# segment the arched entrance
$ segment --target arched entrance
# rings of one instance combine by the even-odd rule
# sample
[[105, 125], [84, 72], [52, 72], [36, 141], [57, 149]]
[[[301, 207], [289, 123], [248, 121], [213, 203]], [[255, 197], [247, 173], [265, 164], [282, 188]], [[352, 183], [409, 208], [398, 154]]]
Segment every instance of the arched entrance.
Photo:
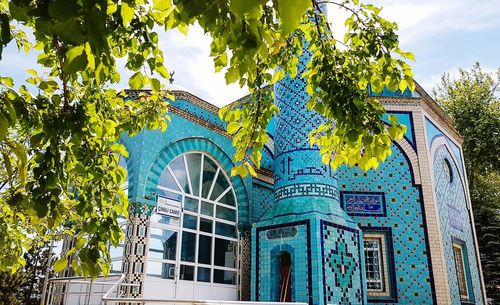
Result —
[[279, 257], [280, 275], [279, 285], [280, 289], [280, 295], [279, 302], [292, 302], [291, 295], [291, 256], [289, 252], [282, 252]]
[[150, 234], [147, 256], [145, 295], [153, 298], [208, 299], [235, 300], [237, 296], [237, 258], [238, 254], [237, 223], [237, 204], [234, 189], [227, 174], [211, 155], [200, 152], [189, 152], [176, 157], [163, 171], [157, 185], [157, 206], [150, 218]]

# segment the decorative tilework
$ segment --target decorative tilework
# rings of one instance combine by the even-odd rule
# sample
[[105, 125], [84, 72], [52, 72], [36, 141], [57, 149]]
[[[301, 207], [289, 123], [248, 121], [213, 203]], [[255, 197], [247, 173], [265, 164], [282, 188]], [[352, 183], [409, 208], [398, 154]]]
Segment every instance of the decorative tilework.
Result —
[[315, 196], [326, 197], [338, 200], [339, 197], [337, 188], [330, 185], [319, 184], [315, 183], [302, 183], [298, 184], [295, 184], [277, 189], [275, 192], [275, 201], [278, 201], [282, 199], [300, 196]]
[[458, 172], [458, 167], [451, 157], [451, 152], [446, 145], [441, 145], [436, 149], [433, 163], [436, 199], [439, 211], [442, 238], [446, 259], [446, 265], [450, 290], [450, 294], [453, 305], [463, 304], [460, 297], [452, 244], [454, 239], [462, 241], [467, 248], [468, 274], [472, 287], [469, 286], [469, 296], [472, 296], [469, 303], [480, 304], [484, 304], [483, 295], [481, 291], [478, 264], [474, 243], [474, 239], [471, 227], [471, 219], [465, 195], [465, 188], [462, 181], [458, 177], [450, 181], [449, 174], [446, 173], [447, 161], [451, 166], [452, 174]]
[[375, 217], [382, 216], [386, 217], [386, 209], [385, 194], [382, 192], [340, 192], [340, 201], [341, 207], [345, 210], [348, 215], [355, 216], [370, 216]]
[[385, 97], [420, 97], [420, 96], [417, 91], [413, 92], [409, 89], [408, 88], [403, 91], [399, 90], [399, 89], [395, 91], [389, 90], [390, 89], [384, 87], [382, 91], [380, 93], [376, 93], [372, 90], [370, 85], [368, 85], [368, 89], [367, 87], [369, 97], [370, 96], [378, 97], [382, 96]]
[[387, 123], [389, 123], [388, 118], [389, 115], [393, 115], [398, 119], [399, 123], [404, 124], [407, 128], [406, 132], [405, 132], [404, 136], [408, 141], [411, 145], [414, 150], [416, 151], [416, 140], [414, 124], [413, 119], [413, 113], [410, 111], [389, 111], [383, 115], [383, 120]]
[[[432, 267], [429, 254], [429, 248], [426, 229], [422, 195], [420, 186], [414, 184], [414, 177], [409, 161], [398, 144], [393, 144], [392, 148], [393, 154], [375, 171], [363, 172], [357, 168], [348, 168], [344, 166], [339, 169], [339, 184], [341, 192], [377, 192], [384, 193], [386, 204], [386, 217], [353, 216], [354, 220], [364, 227], [381, 227], [392, 228], [396, 286], [399, 304], [435, 304], [434, 295], [434, 284], [432, 276]], [[370, 297], [368, 303], [381, 302]]]
[[361, 241], [358, 231], [325, 221], [321, 221], [322, 252], [323, 262], [323, 284], [325, 304], [333, 304], [360, 305], [364, 304], [364, 293], [360, 276], [362, 270], [361, 263]]
[[[125, 279], [127, 283], [140, 285], [137, 287], [127, 287], [125, 292], [128, 297], [141, 297], [145, 278], [143, 272], [145, 267], [146, 257], [143, 249], [147, 248], [149, 229], [149, 216], [151, 213], [152, 208], [148, 205], [139, 203], [131, 203], [129, 207], [129, 220], [127, 226], [127, 233], [125, 237], [125, 247], [127, 250], [123, 258], [122, 271], [126, 277]], [[129, 250], [134, 248], [133, 252]]]
[[430, 148], [435, 140], [440, 137], [444, 137], [451, 148], [454, 156], [456, 160], [460, 163], [458, 168], [462, 174], [465, 170], [462, 158], [461, 151], [457, 144], [454, 142], [447, 136], [433, 123], [427, 118], [425, 118], [425, 125], [427, 132], [427, 139], [428, 147]]
[[261, 182], [257, 180], [253, 181], [252, 199], [251, 210], [252, 222], [256, 222], [261, 219], [262, 216], [270, 210], [274, 203], [274, 199], [273, 186], [266, 183]]
[[240, 286], [240, 300], [245, 301], [250, 301], [250, 290], [251, 256], [251, 239], [249, 230], [240, 231], [240, 239], [239, 244], [240, 250], [239, 261], [240, 259], [239, 267], [240, 265], [240, 270], [239, 274], [240, 278], [239, 282]]
[[[186, 152], [193, 151], [202, 151], [212, 156], [221, 166], [228, 173], [230, 173], [233, 163], [230, 158], [220, 147], [209, 140], [204, 138], [188, 138], [168, 144], [162, 149], [152, 163], [147, 179], [146, 194], [155, 194], [157, 191], [157, 185], [161, 174], [167, 165], [177, 156]], [[239, 225], [249, 227], [249, 201], [247, 192], [243, 181], [240, 176], [232, 176], [231, 183], [235, 191], [238, 203], [238, 219]], [[154, 200], [151, 204], [155, 205]]]
[[[256, 278], [255, 287], [255, 301], [277, 301], [279, 298], [279, 255], [284, 251], [288, 252], [291, 256], [292, 272], [291, 276], [292, 282], [292, 302], [307, 302], [313, 305], [312, 296], [311, 245], [310, 234], [310, 225], [308, 220], [261, 227], [254, 230], [257, 237], [256, 241], [255, 274]], [[280, 239], [267, 239], [266, 235], [269, 230], [286, 227], [297, 227], [298, 232], [297, 235]]]

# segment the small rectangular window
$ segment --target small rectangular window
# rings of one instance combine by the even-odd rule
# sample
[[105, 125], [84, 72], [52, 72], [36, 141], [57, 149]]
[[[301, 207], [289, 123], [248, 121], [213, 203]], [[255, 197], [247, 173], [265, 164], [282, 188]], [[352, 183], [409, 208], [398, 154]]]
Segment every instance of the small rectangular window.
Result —
[[365, 267], [366, 271], [367, 291], [372, 291], [383, 292], [385, 287], [384, 283], [383, 268], [382, 238], [378, 237], [366, 237], [364, 241]]
[[458, 284], [459, 288], [460, 298], [463, 300], [469, 300], [469, 297], [467, 283], [467, 276], [466, 272], [463, 251], [464, 253], [463, 245], [455, 242], [454, 241], [453, 246], [454, 258]]
[[386, 300], [392, 302], [396, 300], [393, 287], [395, 287], [394, 274], [394, 263], [392, 254], [387, 251], [389, 249], [392, 242], [392, 234], [390, 228], [380, 227], [366, 227], [367, 232], [363, 231], [363, 241], [365, 261], [365, 270], [367, 293], [369, 299], [379, 301]]

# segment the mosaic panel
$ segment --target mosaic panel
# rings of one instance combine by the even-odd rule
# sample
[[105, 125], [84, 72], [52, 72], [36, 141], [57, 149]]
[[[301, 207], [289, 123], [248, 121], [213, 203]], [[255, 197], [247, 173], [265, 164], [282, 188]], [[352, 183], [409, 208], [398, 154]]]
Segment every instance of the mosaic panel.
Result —
[[[450, 151], [442, 144], [435, 152], [433, 167], [434, 167], [434, 174], [436, 198], [439, 211], [441, 230], [445, 253], [450, 293], [453, 305], [458, 305], [463, 303], [460, 298], [456, 268], [455, 264], [452, 244], [454, 239], [462, 241], [467, 249], [468, 273], [470, 284], [469, 289], [470, 303], [479, 304], [484, 304], [483, 296], [481, 291], [477, 260], [473, 235], [470, 225], [471, 224], [470, 213], [465, 195], [465, 189], [460, 177], [456, 174], [458, 171], [458, 166], [452, 160]], [[450, 175], [455, 178], [450, 180]]]
[[360, 237], [357, 231], [327, 222], [322, 221], [321, 225], [323, 268], [324, 296], [325, 304], [334, 304], [357, 305], [364, 304], [363, 290], [361, 284], [362, 280], [359, 276], [361, 269]]
[[202, 119], [210, 122], [218, 126], [218, 127], [225, 128], [225, 124], [222, 120], [221, 121], [217, 115], [198, 106], [194, 105], [190, 102], [183, 99], [176, 99], [175, 101], [171, 102], [171, 104], [184, 110]]
[[427, 133], [427, 139], [428, 147], [430, 148], [431, 147], [434, 140], [440, 137], [444, 137], [446, 140], [450, 148], [452, 149], [454, 157], [457, 159], [460, 164], [458, 167], [461, 173], [465, 172], [464, 171], [464, 166], [460, 149], [457, 144], [456, 144], [448, 137], [433, 123], [428, 119], [426, 117], [425, 121], [425, 125]]
[[348, 215], [355, 216], [370, 216], [374, 217], [381, 216], [386, 216], [386, 209], [385, 194], [381, 192], [340, 192], [340, 201], [341, 207], [345, 210]]
[[143, 249], [147, 249], [149, 229], [149, 216], [151, 211], [151, 207], [144, 204], [134, 203], [129, 206], [129, 218], [125, 240], [125, 251], [123, 259], [122, 270], [126, 277], [126, 282], [133, 284], [140, 284], [136, 287], [127, 287], [126, 294], [130, 297], [141, 297], [144, 283], [144, 271], [146, 259], [146, 256]]
[[[373, 217], [369, 216], [353, 216], [354, 220], [361, 226], [368, 227], [392, 228], [393, 243], [394, 267], [395, 271], [393, 276], [397, 287], [391, 287], [397, 290], [398, 304], [435, 304], [434, 285], [430, 260], [421, 189], [420, 185], [415, 185], [409, 161], [397, 144], [393, 144], [392, 148], [393, 154], [375, 171], [363, 172], [357, 168], [340, 167], [339, 172], [339, 187], [342, 192], [351, 192], [355, 193], [372, 192], [384, 193], [386, 204], [386, 216]], [[380, 303], [385, 304], [394, 303], [394, 300], [368, 297], [368, 303]]]
[[322, 184], [312, 183], [302, 183], [286, 186], [276, 190], [274, 194], [275, 196], [275, 201], [287, 198], [301, 196], [315, 196], [331, 198], [338, 200], [339, 196], [338, 190], [335, 186]]
[[244, 230], [246, 231], [240, 232], [240, 242], [239, 240], [240, 254], [239, 258], [240, 260], [240, 270], [239, 274], [240, 278], [240, 301], [249, 301], [250, 297], [251, 259], [251, 239], [249, 230]]
[[252, 197], [251, 214], [252, 218], [252, 222], [257, 222], [266, 213], [272, 208], [274, 202], [274, 198], [273, 187], [272, 185], [265, 184], [254, 180], [253, 184]]
[[399, 90], [393, 91], [385, 87], [384, 87], [380, 93], [375, 93], [372, 89], [370, 85], [368, 85], [367, 90], [368, 90], [368, 94], [369, 96], [392, 97], [420, 97], [420, 96], [417, 92], [413, 92], [409, 89], [408, 88], [403, 91]]

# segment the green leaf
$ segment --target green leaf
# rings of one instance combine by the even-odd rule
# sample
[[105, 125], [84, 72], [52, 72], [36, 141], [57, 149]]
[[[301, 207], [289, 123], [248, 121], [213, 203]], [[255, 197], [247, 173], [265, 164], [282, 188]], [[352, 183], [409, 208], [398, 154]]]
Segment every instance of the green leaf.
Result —
[[153, 9], [160, 11], [165, 11], [171, 8], [172, 7], [172, 3], [171, 0], [153, 0]]
[[121, 11], [120, 11], [122, 19], [123, 26], [128, 27], [130, 23], [133, 19], [134, 15], [134, 7], [130, 6], [128, 2], [122, 1], [121, 7]]
[[285, 36], [292, 32], [298, 28], [301, 22], [306, 11], [312, 6], [311, 1], [307, 0], [279, 0], [279, 12], [282, 28], [282, 32]]
[[129, 80], [129, 85], [131, 89], [137, 90], [142, 89], [145, 85], [145, 77], [139, 72], [134, 73]]
[[68, 260], [64, 258], [60, 258], [62, 259], [58, 259], [54, 264], [54, 272], [59, 272], [65, 269], [68, 263]]
[[233, 13], [237, 16], [239, 17], [243, 17], [245, 13], [247, 13], [255, 11], [261, 9], [261, 3], [263, 1], [257, 0], [231, 0], [230, 3], [230, 8]]
[[230, 122], [227, 126], [227, 131], [229, 134], [233, 134], [237, 132], [240, 128], [240, 127], [239, 123], [235, 122]]
[[69, 74], [73, 74], [86, 68], [88, 62], [87, 57], [84, 51], [84, 46], [77, 46], [68, 50], [66, 54], [66, 60], [64, 64], [64, 71]]
[[159, 92], [161, 88], [161, 84], [159, 80], [155, 78], [151, 78], [150, 80], [151, 86], [153, 90], [153, 91], [158, 92]]

